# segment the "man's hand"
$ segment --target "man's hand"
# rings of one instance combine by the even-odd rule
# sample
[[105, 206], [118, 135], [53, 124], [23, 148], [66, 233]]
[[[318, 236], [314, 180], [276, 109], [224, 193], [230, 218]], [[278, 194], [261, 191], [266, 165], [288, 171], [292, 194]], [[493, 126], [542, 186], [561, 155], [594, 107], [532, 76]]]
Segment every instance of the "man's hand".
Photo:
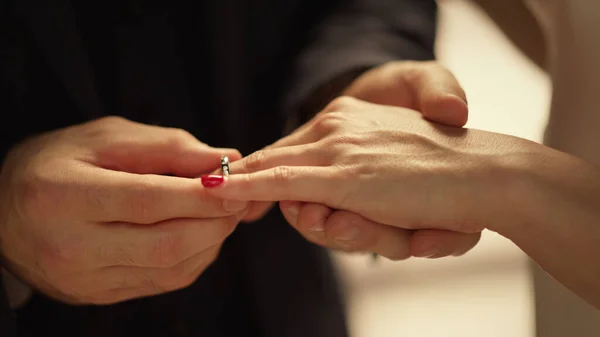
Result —
[[466, 95], [458, 82], [451, 72], [436, 62], [420, 62], [404, 61], [389, 63], [373, 69], [365, 73], [354, 81], [342, 94], [372, 103], [407, 108], [421, 112], [424, 117], [431, 121], [450, 126], [462, 127], [466, 124], [468, 117], [468, 109]]
[[234, 229], [247, 206], [247, 202], [225, 202], [206, 193], [199, 179], [192, 179], [219, 166], [222, 153], [237, 161], [241, 156], [237, 150], [212, 148], [200, 142], [185, 131], [144, 125], [116, 117], [108, 117], [49, 133], [28, 140], [14, 148], [5, 160], [0, 176], [0, 244], [2, 255], [11, 271], [26, 282], [49, 295], [70, 303], [107, 304], [182, 288], [193, 282], [215, 259], [224, 240]]

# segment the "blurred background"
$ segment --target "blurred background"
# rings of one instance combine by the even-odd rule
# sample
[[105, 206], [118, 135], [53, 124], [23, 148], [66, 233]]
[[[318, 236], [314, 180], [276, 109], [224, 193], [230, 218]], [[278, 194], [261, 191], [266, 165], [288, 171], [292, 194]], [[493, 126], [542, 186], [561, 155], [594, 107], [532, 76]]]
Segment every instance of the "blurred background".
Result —
[[[493, 233], [486, 232], [477, 248], [462, 257], [429, 261], [416, 259], [394, 263], [382, 259], [373, 265], [367, 255], [334, 254], [347, 292], [350, 323], [353, 337], [442, 336], [531, 337], [535, 336], [535, 311], [533, 289], [528, 259], [512, 243]], [[441, 0], [440, 4], [439, 38], [437, 48], [439, 60], [454, 72], [468, 94], [470, 109], [469, 127], [509, 134], [541, 142], [548, 114], [551, 91], [550, 81], [546, 74], [509, 40], [480, 7], [467, 0]]]

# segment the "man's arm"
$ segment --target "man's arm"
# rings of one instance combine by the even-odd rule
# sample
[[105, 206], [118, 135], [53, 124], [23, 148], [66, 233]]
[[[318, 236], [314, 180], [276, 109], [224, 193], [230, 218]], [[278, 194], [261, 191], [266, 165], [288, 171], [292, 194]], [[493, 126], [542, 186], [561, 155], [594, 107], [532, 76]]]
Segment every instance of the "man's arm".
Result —
[[434, 58], [434, 48], [437, 8], [435, 1], [431, 0], [351, 0], [339, 2], [314, 30], [309, 43], [297, 60], [285, 103], [285, 110], [293, 113], [292, 124], [297, 125], [307, 120], [346, 88], [361, 73], [371, 68], [388, 62], [400, 60], [430, 60]]

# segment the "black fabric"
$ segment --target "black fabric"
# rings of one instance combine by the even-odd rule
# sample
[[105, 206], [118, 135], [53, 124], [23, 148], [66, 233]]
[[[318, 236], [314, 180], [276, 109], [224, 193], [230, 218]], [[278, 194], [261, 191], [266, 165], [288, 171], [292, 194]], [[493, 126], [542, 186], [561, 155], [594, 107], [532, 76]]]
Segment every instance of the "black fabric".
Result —
[[[212, 1], [106, 0], [79, 1], [57, 0], [4, 0], [0, 5], [0, 131], [2, 156], [18, 142], [29, 136], [107, 115], [120, 115], [136, 121], [186, 129], [211, 146], [236, 147], [247, 154], [276, 140], [282, 134], [284, 122], [297, 112], [297, 106], [322, 84], [343, 73], [397, 59], [432, 59], [435, 27], [435, 2], [427, 0], [226, 0]], [[308, 243], [285, 223], [277, 210], [258, 223], [241, 225], [227, 241], [217, 261], [189, 288], [164, 295], [107, 306], [76, 307], [62, 304], [38, 294], [23, 308], [11, 313], [5, 297], [0, 294], [0, 336], [16, 337], [10, 326], [18, 325], [18, 336], [186, 336], [342, 337], [347, 335], [343, 305], [332, 266], [325, 251]]]
[[2, 336], [17, 336], [17, 331], [15, 321], [15, 316], [14, 312], [12, 312], [4, 289], [2, 277], [0, 277], [0, 286], [3, 286], [0, 289], [0, 331], [2, 334]]

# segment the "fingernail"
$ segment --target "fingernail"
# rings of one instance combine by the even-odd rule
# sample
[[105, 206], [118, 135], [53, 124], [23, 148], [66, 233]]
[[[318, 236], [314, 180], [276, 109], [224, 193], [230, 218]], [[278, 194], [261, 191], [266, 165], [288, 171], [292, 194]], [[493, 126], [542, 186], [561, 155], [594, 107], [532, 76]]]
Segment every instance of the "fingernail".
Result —
[[233, 212], [237, 212], [243, 210], [248, 207], [248, 202], [246, 201], [228, 200], [224, 200], [223, 203], [223, 207], [225, 211]]
[[468, 103], [466, 99], [460, 96], [453, 93], [449, 93], [448, 96], [454, 97], [461, 101], [467, 105], [468, 105]]
[[434, 247], [433, 247], [416, 254], [415, 253], [415, 257], [420, 258], [429, 258], [438, 254], [438, 250]]
[[208, 188], [212, 188], [216, 187], [220, 185], [224, 182], [224, 176], [220, 175], [216, 175], [210, 174], [212, 175], [205, 175], [201, 177], [201, 181], [203, 186]]
[[319, 221], [311, 226], [308, 230], [312, 232], [318, 233], [323, 232], [325, 231], [324, 224], [323, 222]]
[[343, 233], [335, 237], [335, 240], [343, 242], [349, 242], [354, 241], [359, 238], [360, 232], [360, 231], [358, 227], [352, 226], [348, 226], [343, 232]]

